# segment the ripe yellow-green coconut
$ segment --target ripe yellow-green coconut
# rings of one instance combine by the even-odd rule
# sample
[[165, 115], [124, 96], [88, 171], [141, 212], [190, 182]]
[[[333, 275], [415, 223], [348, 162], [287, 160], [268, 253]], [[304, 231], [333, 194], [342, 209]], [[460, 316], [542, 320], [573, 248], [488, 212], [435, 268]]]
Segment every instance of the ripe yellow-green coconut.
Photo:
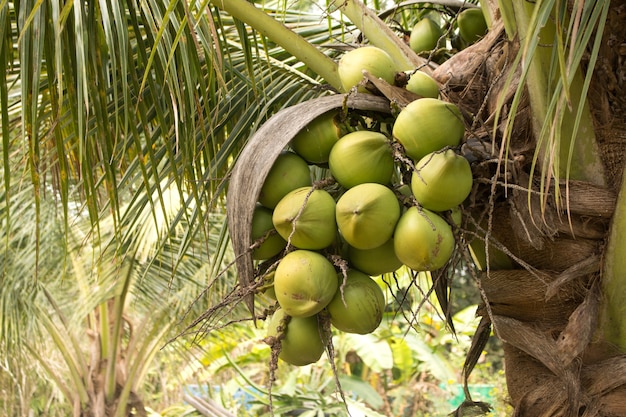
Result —
[[398, 70], [396, 64], [388, 53], [378, 47], [372, 46], [366, 46], [351, 50], [343, 55], [338, 63], [338, 75], [346, 92], [357, 86], [358, 91], [364, 93], [369, 91], [359, 84], [364, 80], [363, 71], [366, 71], [375, 77], [380, 78], [393, 85], [395, 81], [395, 75]]
[[474, 43], [486, 34], [488, 29], [486, 21], [482, 11], [480, 8], [472, 8], [462, 11], [457, 18], [457, 24], [459, 29], [459, 33], [462, 39], [469, 44]]
[[360, 249], [350, 246], [348, 249], [348, 259], [355, 268], [371, 276], [377, 276], [386, 273], [394, 272], [402, 266], [402, 262], [396, 256], [394, 248], [393, 237], [381, 245], [370, 249]]
[[297, 250], [287, 254], [278, 264], [274, 277], [274, 290], [278, 303], [288, 315], [295, 317], [307, 317], [316, 314], [328, 305], [338, 287], [337, 274], [333, 265], [322, 255], [316, 252], [305, 250]]
[[292, 152], [282, 152], [274, 162], [264, 182], [259, 194], [258, 201], [264, 206], [273, 209], [284, 196], [294, 189], [306, 186], [310, 186], [312, 183], [310, 171], [308, 164], [304, 159]]
[[373, 183], [386, 184], [390, 182], [394, 171], [394, 161], [389, 139], [384, 134], [374, 131], [363, 130], [350, 133], [340, 138], [330, 151], [329, 160], [329, 170], [338, 183], [347, 188], [364, 183]]
[[396, 255], [403, 264], [416, 271], [432, 271], [443, 267], [451, 257], [455, 246], [454, 236], [450, 226], [445, 220], [435, 213], [426, 209], [419, 210], [415, 207], [411, 207], [401, 216], [397, 224], [394, 235], [394, 248]]
[[[347, 273], [346, 283], [343, 287], [343, 294], [339, 288], [334, 297], [326, 308], [330, 316], [332, 325], [342, 331], [350, 333], [367, 334], [373, 332], [381, 323], [385, 306], [385, 301], [383, 291], [375, 281], [367, 275], [357, 270], [349, 270]], [[344, 278], [340, 273], [340, 279]]]
[[449, 149], [443, 152], [433, 152], [423, 157], [416, 165], [416, 170], [413, 174], [411, 184], [413, 194], [422, 207], [435, 211], [444, 211], [449, 210], [457, 206], [467, 198], [471, 191], [473, 183], [473, 177], [469, 162], [463, 157]]
[[410, 76], [405, 88], [409, 91], [420, 96], [424, 98], [435, 98], [435, 99], [439, 97], [439, 86], [437, 82], [429, 75], [421, 71], [417, 71]]
[[287, 315], [284, 310], [279, 308], [273, 315], [268, 324], [267, 333], [268, 337], [277, 337], [282, 333], [279, 358], [288, 363], [297, 366], [302, 366], [317, 362], [320, 358], [325, 348], [321, 335], [321, 329], [319, 325], [317, 316], [303, 317], [304, 318], [291, 317], [285, 321]]
[[439, 40], [443, 35], [443, 31], [437, 22], [429, 18], [423, 18], [416, 23], [412, 29], [409, 40], [409, 44], [412, 50], [418, 54], [431, 51], [437, 48]]
[[359, 249], [371, 249], [380, 246], [390, 239], [400, 215], [400, 205], [394, 193], [384, 185], [373, 183], [358, 184], [344, 193], [336, 203], [336, 222], [341, 234], [348, 244]]
[[408, 156], [417, 162], [429, 153], [440, 150], [447, 146], [454, 147], [459, 145], [465, 130], [461, 112], [456, 105], [435, 98], [421, 98], [410, 103], [399, 113], [394, 123], [392, 132], [395, 139], [402, 144]]
[[340, 134], [340, 129], [335, 119], [337, 115], [337, 111], [330, 111], [316, 118], [302, 130], [291, 140], [290, 145], [293, 150], [304, 159], [309, 162], [315, 164], [324, 164], [328, 162], [330, 151], [334, 145], [339, 140]]
[[282, 238], [297, 248], [314, 250], [326, 248], [335, 241], [337, 228], [335, 218], [335, 210], [336, 204], [332, 196], [327, 192], [321, 189], [314, 189], [310, 187], [302, 187], [288, 193], [277, 205], [273, 213], [273, 225]]
[[286, 242], [275, 230], [272, 220], [272, 210], [257, 204], [254, 211], [251, 230], [251, 236], [252, 242], [264, 237], [265, 239], [260, 245], [254, 249], [252, 253], [253, 259], [260, 260], [271, 258], [281, 252], [286, 247]]

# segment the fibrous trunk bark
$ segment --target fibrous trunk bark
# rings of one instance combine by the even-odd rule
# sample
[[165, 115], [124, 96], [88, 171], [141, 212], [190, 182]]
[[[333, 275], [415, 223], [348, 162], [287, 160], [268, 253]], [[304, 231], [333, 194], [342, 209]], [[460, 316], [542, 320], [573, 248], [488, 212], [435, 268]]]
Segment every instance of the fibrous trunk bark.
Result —
[[[605, 172], [606, 186], [583, 181], [561, 181], [559, 190], [569, 189], [566, 205], [557, 204], [555, 184], [543, 191], [529, 166], [537, 145], [531, 115], [533, 110], [527, 96], [519, 105], [510, 142], [505, 147], [501, 141], [505, 127], [506, 109], [518, 85], [506, 83], [507, 74], [520, 69], [511, 67], [520, 44], [505, 37], [502, 24], [495, 20], [491, 32], [480, 42], [458, 54], [438, 68], [433, 75], [442, 84], [444, 97], [462, 108], [471, 127], [464, 154], [474, 161], [474, 172], [479, 184], [466, 208], [469, 212], [468, 221], [463, 226], [471, 252], [480, 270], [477, 276], [485, 300], [478, 312], [503, 342], [508, 392], [517, 416], [626, 416], [626, 354], [598, 332], [599, 314], [607, 298], [603, 290], [604, 255], [623, 176], [626, 144], [625, 45], [626, 7], [620, 2], [613, 2], [588, 99], [594, 121], [597, 144]], [[496, 109], [504, 102], [504, 118], [496, 119]]]

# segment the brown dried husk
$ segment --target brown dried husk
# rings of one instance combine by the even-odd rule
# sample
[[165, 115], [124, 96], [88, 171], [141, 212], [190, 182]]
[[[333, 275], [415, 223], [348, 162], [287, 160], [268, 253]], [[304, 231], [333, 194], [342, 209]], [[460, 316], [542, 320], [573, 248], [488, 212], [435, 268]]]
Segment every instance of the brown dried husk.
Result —
[[[535, 147], [528, 99], [522, 96], [507, 153], [503, 152], [501, 143], [508, 104], [517, 86], [515, 82], [504, 92], [504, 83], [518, 48], [518, 42], [506, 39], [499, 22], [483, 40], [453, 57], [434, 71], [432, 76], [443, 84], [443, 97], [459, 106], [466, 117], [469, 133], [463, 150], [475, 160], [473, 165], [476, 186], [466, 207], [476, 224], [468, 230], [468, 240], [489, 241], [489, 253], [504, 252], [512, 259], [512, 269], [496, 270], [489, 268], [478, 277], [484, 301], [478, 312], [483, 317], [482, 328], [468, 356], [472, 359], [486, 344], [484, 327], [490, 322], [496, 335], [503, 341], [508, 392], [517, 416], [626, 416], [626, 355], [603, 342], [597, 331], [604, 245], [614, 210], [626, 157], [626, 85], [623, 81], [626, 73], [626, 48], [609, 47], [623, 41], [626, 30], [626, 7], [615, 0], [611, 10], [599, 59], [590, 90], [589, 103], [594, 118], [596, 138], [606, 173], [606, 187], [580, 181], [560, 181], [558, 197], [553, 183], [544, 190], [528, 174]], [[501, 119], [494, 128], [496, 110], [501, 96], [507, 97]]]

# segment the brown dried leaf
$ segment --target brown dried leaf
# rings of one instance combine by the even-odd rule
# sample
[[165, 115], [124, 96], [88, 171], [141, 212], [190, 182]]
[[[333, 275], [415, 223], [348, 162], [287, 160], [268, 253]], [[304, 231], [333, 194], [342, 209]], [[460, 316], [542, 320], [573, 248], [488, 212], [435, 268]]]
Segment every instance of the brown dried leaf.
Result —
[[446, 61], [433, 71], [432, 76], [441, 84], [466, 85], [470, 82], [471, 78], [478, 72], [478, 68], [484, 65], [487, 58], [492, 52], [494, 45], [499, 42], [504, 33], [504, 26], [500, 20], [490, 30], [481, 41], [470, 46]]
[[600, 396], [605, 395], [616, 389], [622, 389], [626, 388], [626, 354], [609, 358], [597, 363], [586, 366], [582, 372], [581, 378], [585, 387], [590, 394], [596, 396]]
[[587, 295], [585, 299], [570, 316], [567, 325], [560, 335], [556, 342], [559, 355], [564, 366], [568, 366], [573, 360], [581, 355], [590, 342], [593, 334], [597, 327], [599, 300], [600, 298], [598, 286], [594, 285]]
[[552, 372], [556, 375], [564, 375], [563, 365], [558, 354], [556, 346], [556, 342], [535, 326], [512, 318], [498, 315], [494, 315], [494, 329], [502, 341], [510, 344], [525, 352], [529, 355], [538, 360]]
[[598, 272], [600, 269], [600, 263], [601, 259], [599, 255], [594, 255], [589, 257], [588, 257], [570, 267], [558, 275], [556, 279], [548, 284], [545, 297], [546, 297], [546, 302], [555, 296], [563, 286], [570, 284], [575, 280], [586, 275]]
[[453, 314], [451, 310], [450, 295], [450, 283], [447, 278], [448, 272], [448, 268], [442, 268], [438, 270], [431, 272], [431, 276], [433, 284], [433, 288], [435, 295], [445, 317], [448, 326], [452, 334], [456, 334], [454, 324], [452, 318]]
[[409, 91], [403, 88], [392, 85], [380, 78], [374, 76], [365, 70], [363, 74], [367, 81], [372, 84], [375, 88], [377, 90], [391, 102], [396, 104], [401, 108], [420, 98], [420, 96]]
[[491, 335], [491, 322], [488, 316], [484, 315], [482, 318], [472, 339], [471, 345], [467, 354], [463, 369], [464, 388], [466, 396], [466, 399], [470, 399], [468, 387], [468, 379], [475, 366], [480, 358]]

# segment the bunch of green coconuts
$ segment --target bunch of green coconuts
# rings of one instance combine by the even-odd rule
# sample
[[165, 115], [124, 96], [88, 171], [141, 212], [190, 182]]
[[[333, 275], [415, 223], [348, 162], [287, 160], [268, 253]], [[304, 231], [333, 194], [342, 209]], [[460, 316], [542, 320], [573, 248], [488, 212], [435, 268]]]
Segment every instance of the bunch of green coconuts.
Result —
[[[461, 111], [454, 105], [439, 99], [439, 86], [427, 73], [414, 71], [405, 88], [421, 97], [411, 102], [399, 111], [387, 132], [362, 126], [347, 131], [341, 123], [341, 111], [331, 111], [317, 118], [293, 138], [288, 146], [273, 163], [259, 195], [253, 218], [251, 234], [254, 260], [270, 260], [273, 267], [265, 273], [266, 286], [265, 293], [276, 299], [278, 307], [268, 323], [268, 335], [280, 341], [279, 358], [293, 365], [305, 365], [319, 361], [328, 341], [322, 330], [322, 320], [330, 320], [331, 326], [340, 331], [361, 334], [372, 333], [381, 323], [386, 304], [383, 290], [372, 277], [393, 272], [404, 266], [416, 271], [432, 271], [445, 267], [455, 249], [455, 241], [451, 225], [446, 218], [458, 223], [459, 206], [471, 193], [473, 178], [469, 162], [457, 152], [465, 132]], [[368, 92], [363, 86], [363, 70], [392, 84], [398, 71], [391, 57], [384, 50], [371, 46], [364, 46], [345, 53], [339, 62], [338, 71], [346, 91]], [[326, 178], [321, 181], [312, 181], [321, 171]]]
[[472, 8], [464, 10], [457, 14], [451, 29], [442, 27], [440, 16], [436, 11], [426, 15], [415, 23], [410, 32], [409, 45], [414, 52], [432, 57], [436, 57], [439, 50], [446, 49], [448, 45], [446, 41], [450, 41], [450, 47], [457, 50], [461, 50], [474, 43], [487, 33], [487, 24], [481, 9], [479, 8]]

